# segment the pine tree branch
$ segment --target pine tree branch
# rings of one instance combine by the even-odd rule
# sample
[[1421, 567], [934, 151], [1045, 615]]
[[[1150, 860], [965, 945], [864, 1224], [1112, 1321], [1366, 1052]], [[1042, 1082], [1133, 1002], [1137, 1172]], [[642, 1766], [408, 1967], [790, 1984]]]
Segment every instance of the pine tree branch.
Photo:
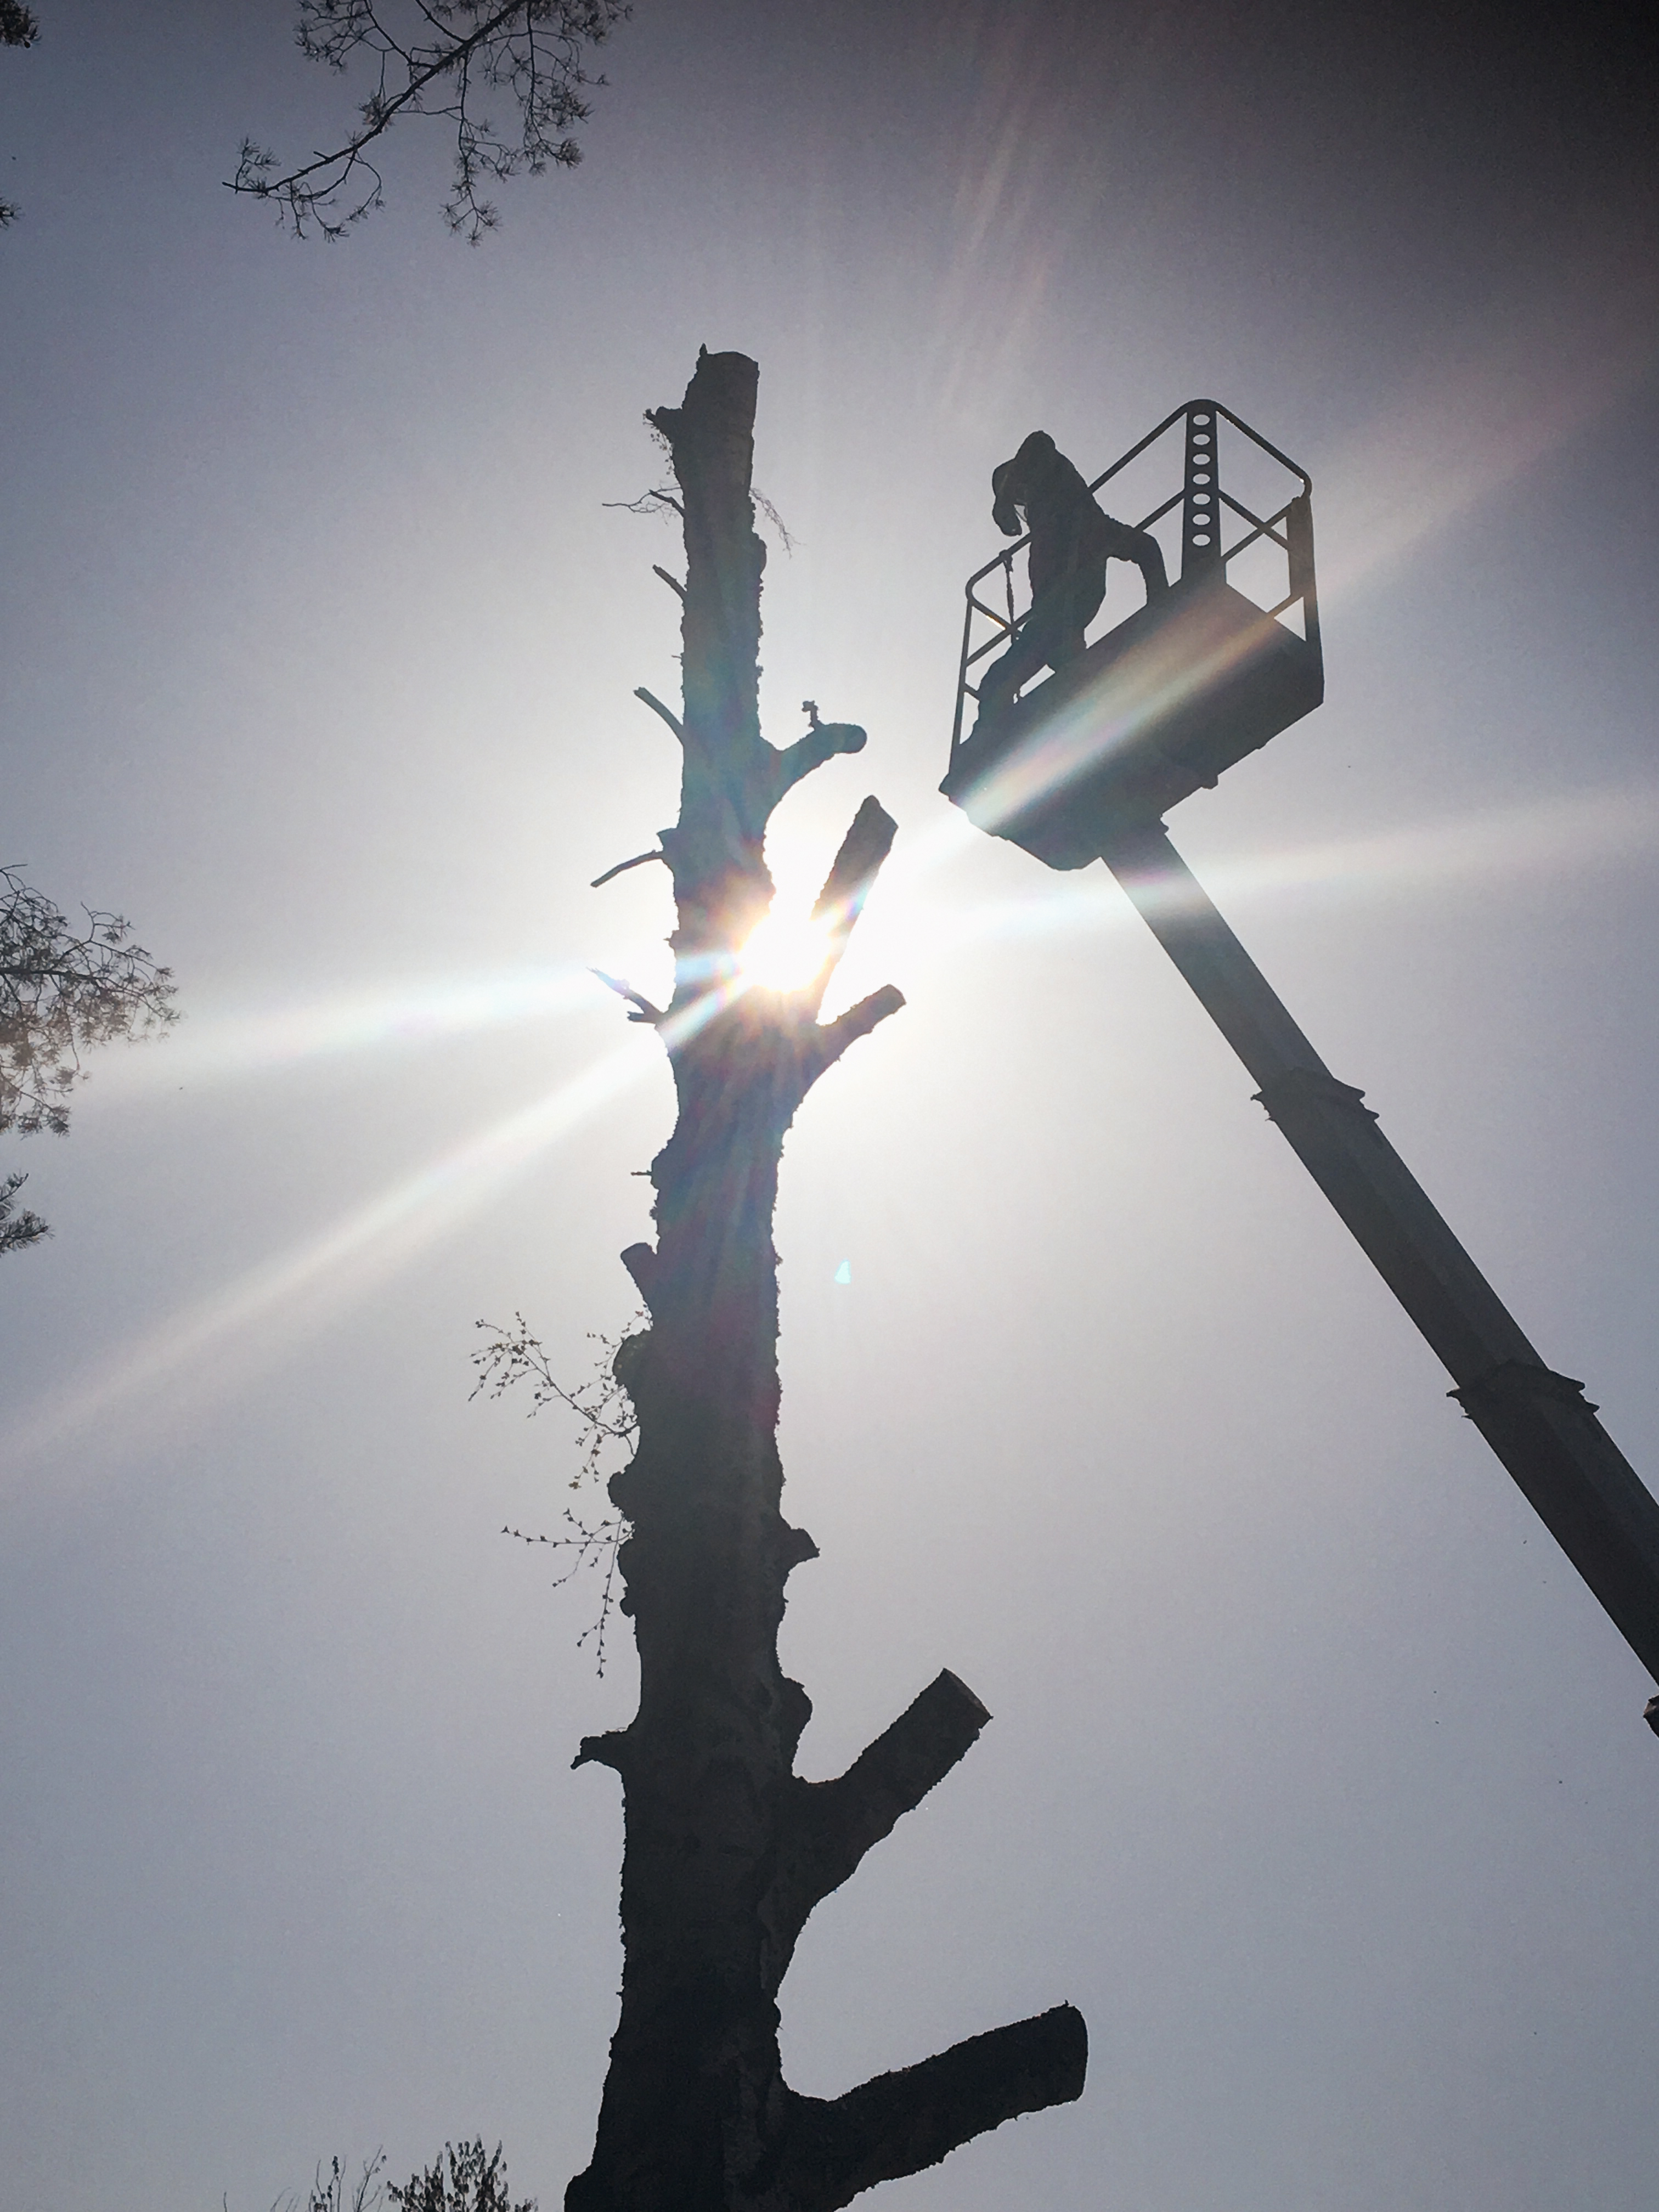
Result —
[[15, 1195], [27, 1179], [23, 1173], [13, 1173], [0, 1181], [0, 1254], [27, 1249], [52, 1234], [47, 1222], [27, 1208], [17, 1209]]
[[[401, 117], [422, 114], [446, 118], [455, 125], [454, 187], [444, 212], [451, 228], [476, 242], [498, 222], [495, 207], [478, 196], [482, 181], [577, 164], [581, 149], [564, 132], [592, 114], [583, 92], [605, 82], [580, 66], [585, 48], [602, 44], [631, 11], [627, 0], [514, 0], [491, 7], [489, 0], [415, 0], [412, 8], [390, 0], [300, 0], [298, 42], [306, 56], [339, 70], [355, 53], [364, 52], [378, 70], [378, 83], [359, 108], [360, 125], [334, 149], [276, 177], [276, 157], [249, 137], [243, 142], [231, 191], [276, 202], [283, 221], [301, 238], [313, 223], [325, 239], [337, 240], [381, 203], [381, 178], [368, 152]], [[517, 143], [501, 137], [475, 106], [480, 86], [507, 91], [519, 107]], [[472, 28], [456, 27], [456, 19], [471, 17]], [[369, 182], [353, 185], [361, 171]]]
[[636, 687], [634, 695], [649, 707], [673, 732], [683, 744], [685, 738], [684, 727], [679, 719], [666, 706], [645, 687]]

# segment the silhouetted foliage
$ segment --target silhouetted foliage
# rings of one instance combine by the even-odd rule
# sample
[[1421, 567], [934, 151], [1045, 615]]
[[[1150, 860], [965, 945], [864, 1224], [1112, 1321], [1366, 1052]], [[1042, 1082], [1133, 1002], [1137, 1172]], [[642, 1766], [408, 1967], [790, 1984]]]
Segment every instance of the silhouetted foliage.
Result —
[[17, 1210], [15, 1195], [27, 1179], [23, 1173], [12, 1173], [0, 1185], [0, 1254], [25, 1248], [41, 1240], [52, 1232], [43, 1218], [28, 1209]]
[[[401, 2212], [537, 2212], [536, 2200], [527, 2197], [515, 2205], [511, 2199], [501, 2144], [487, 2158], [481, 2138], [458, 2147], [446, 2144], [445, 2154], [423, 2173], [416, 2173], [406, 2185], [390, 2185], [386, 2194]], [[321, 2212], [337, 2212], [337, 2207], [324, 2207]]]
[[[452, 230], [475, 243], [500, 221], [497, 208], [480, 193], [487, 181], [577, 165], [582, 150], [569, 132], [592, 113], [586, 94], [606, 81], [586, 72], [583, 61], [632, 10], [626, 0], [300, 0], [296, 40], [305, 56], [340, 71], [358, 55], [377, 73], [374, 89], [358, 108], [359, 125], [334, 149], [278, 175], [276, 155], [245, 138], [231, 189], [276, 203], [280, 222], [299, 239], [313, 232], [333, 240], [382, 204], [382, 177], [368, 151], [401, 117], [438, 116], [454, 125], [453, 189], [443, 211]], [[510, 128], [499, 131], [480, 106], [491, 92], [504, 94], [517, 112]]]
[[[85, 1077], [82, 1052], [120, 1038], [136, 1039], [161, 1031], [177, 1019], [171, 973], [132, 939], [131, 924], [119, 915], [87, 908], [85, 928], [77, 930], [52, 901], [25, 882], [17, 868], [0, 866], [0, 1131], [67, 1133], [70, 1093]], [[13, 1202], [22, 1176], [9, 1177], [0, 1200], [0, 1253], [37, 1242], [47, 1231], [37, 1215], [14, 1213]]]
[[[39, 35], [38, 21], [32, 10], [16, 0], [0, 0], [0, 46], [27, 48]], [[21, 212], [14, 204], [0, 199], [0, 229], [9, 226]], [[0, 1243], [0, 1249], [7, 1249], [3, 1243]]]
[[120, 915], [86, 908], [87, 927], [78, 933], [52, 901], [25, 882], [15, 867], [0, 866], [0, 1129], [65, 1133], [69, 1121], [68, 1095], [85, 1076], [80, 1052], [121, 1037], [136, 1038], [168, 1026], [177, 1018], [171, 973], [131, 939], [131, 924]]
[[[346, 2212], [348, 2200], [339, 2158], [335, 2157], [326, 2179], [319, 2166], [315, 2180], [303, 2204], [303, 2212]], [[349, 2212], [370, 2212], [384, 2201], [386, 2191], [379, 2179], [386, 2160], [383, 2151], [367, 2161], [349, 2199]], [[272, 2206], [272, 2212], [301, 2212], [301, 2199], [291, 2197]]]

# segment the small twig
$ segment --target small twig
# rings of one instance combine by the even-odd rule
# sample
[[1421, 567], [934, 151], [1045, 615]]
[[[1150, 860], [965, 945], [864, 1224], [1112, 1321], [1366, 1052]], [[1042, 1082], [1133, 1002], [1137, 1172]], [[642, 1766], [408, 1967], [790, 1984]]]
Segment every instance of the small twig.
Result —
[[666, 584], [684, 604], [686, 596], [685, 586], [669, 572], [659, 565], [653, 563], [653, 573]]
[[684, 511], [680, 502], [672, 493], [663, 489], [654, 489], [629, 501], [600, 501], [601, 507], [607, 509], [618, 509], [640, 516], [659, 515], [664, 508], [671, 508], [684, 520]]
[[684, 743], [684, 731], [679, 719], [647, 689], [643, 686], [635, 688], [635, 696], [644, 702], [665, 722], [681, 742]]
[[666, 855], [659, 849], [654, 848], [616, 865], [592, 881], [590, 888], [599, 888], [623, 873], [654, 860], [660, 860], [666, 864]]

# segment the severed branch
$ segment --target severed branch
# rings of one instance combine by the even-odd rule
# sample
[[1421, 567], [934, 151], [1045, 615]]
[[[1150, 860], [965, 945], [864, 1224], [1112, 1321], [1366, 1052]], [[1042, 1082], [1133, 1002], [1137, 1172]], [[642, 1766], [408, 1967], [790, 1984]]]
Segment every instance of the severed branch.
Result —
[[873, 796], [866, 798], [849, 828], [813, 908], [812, 919], [830, 921], [837, 943], [843, 946], [864, 906], [878, 872], [890, 852], [897, 826]]
[[951, 1770], [976, 1740], [991, 1715], [975, 1694], [952, 1672], [945, 1669], [838, 1778], [815, 1784], [793, 1778], [785, 1842], [781, 1849], [775, 1918], [787, 1948], [775, 1964], [780, 1980], [800, 1929], [816, 1905], [851, 1876], [866, 1853]]
[[809, 1085], [837, 1060], [853, 1043], [871, 1032], [879, 1023], [903, 1008], [907, 1001], [896, 986], [884, 986], [859, 1002], [831, 1023], [819, 1026], [815, 1032], [815, 1046]]
[[[807, 1006], [815, 1017], [879, 871], [891, 849], [897, 825], [872, 796], [863, 802], [841, 846], [811, 911], [812, 921], [828, 923], [824, 960], [805, 995]], [[853, 1030], [837, 1048], [837, 1054], [865, 1030]], [[876, 1021], [903, 1003], [902, 998], [874, 1016]]]
[[657, 1281], [659, 1262], [656, 1249], [648, 1243], [639, 1242], [625, 1249], [620, 1255], [622, 1263], [629, 1273], [647, 1310], [653, 1310], [653, 1293]]
[[861, 726], [850, 724], [821, 722], [816, 701], [803, 701], [803, 710], [809, 715], [810, 727], [806, 735], [788, 747], [772, 752], [769, 813], [798, 782], [832, 757], [861, 751], [867, 742], [867, 733]]
[[1087, 2032], [1082, 2015], [1067, 2003], [1042, 2014], [975, 2036], [912, 2067], [875, 2077], [833, 2101], [791, 2095], [782, 2160], [769, 2200], [799, 2212], [836, 2212], [866, 2188], [921, 2171], [972, 2138], [1015, 2117], [1076, 2100], [1082, 2094], [1087, 2067]]

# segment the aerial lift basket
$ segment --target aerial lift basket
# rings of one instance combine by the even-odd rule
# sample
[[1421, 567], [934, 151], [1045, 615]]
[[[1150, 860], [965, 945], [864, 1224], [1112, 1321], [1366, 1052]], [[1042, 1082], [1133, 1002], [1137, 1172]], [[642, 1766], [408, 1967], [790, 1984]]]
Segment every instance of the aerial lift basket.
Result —
[[[1108, 628], [1080, 656], [998, 712], [981, 711], [964, 734], [988, 663], [1017, 637], [1030, 610], [1018, 611], [1014, 560], [1029, 541], [1022, 538], [969, 578], [949, 770], [940, 788], [981, 829], [1015, 842], [1051, 867], [1086, 866], [1123, 830], [1160, 820], [1164, 812], [1317, 706], [1324, 695], [1309, 475], [1218, 402], [1199, 398], [1176, 409], [1093, 482], [1091, 492], [1112, 486], [1153, 501], [1134, 526], [1180, 542], [1179, 571], [1170, 590]], [[1231, 489], [1219, 479], [1222, 425], [1249, 443], [1229, 439]], [[1244, 502], [1244, 490], [1260, 500], [1261, 513]]]
[[[1549, 1369], [1382, 1133], [1360, 1089], [1335, 1079], [1168, 840], [1161, 816], [1321, 703], [1323, 685], [1308, 476], [1218, 403], [1200, 399], [1177, 410], [1090, 487], [1117, 483], [1113, 506], [1151, 504], [1138, 526], [1182, 542], [1178, 580], [1146, 605], [1112, 623], [1079, 657], [963, 732], [991, 656], [1006, 649], [1027, 617], [1018, 611], [1014, 544], [969, 579], [950, 767], [941, 789], [979, 826], [1061, 870], [1103, 859], [1259, 1087], [1255, 1094], [1452, 1378], [1452, 1396], [1481, 1432], [1656, 1683], [1659, 1683], [1659, 1504], [1618, 1449], [1577, 1380]], [[1177, 425], [1185, 445], [1182, 484], [1170, 491]], [[1228, 489], [1219, 479], [1222, 425], [1228, 434]], [[1255, 491], [1257, 480], [1288, 488], [1283, 500]], [[1645, 1715], [1659, 1734], [1659, 1695]]]

